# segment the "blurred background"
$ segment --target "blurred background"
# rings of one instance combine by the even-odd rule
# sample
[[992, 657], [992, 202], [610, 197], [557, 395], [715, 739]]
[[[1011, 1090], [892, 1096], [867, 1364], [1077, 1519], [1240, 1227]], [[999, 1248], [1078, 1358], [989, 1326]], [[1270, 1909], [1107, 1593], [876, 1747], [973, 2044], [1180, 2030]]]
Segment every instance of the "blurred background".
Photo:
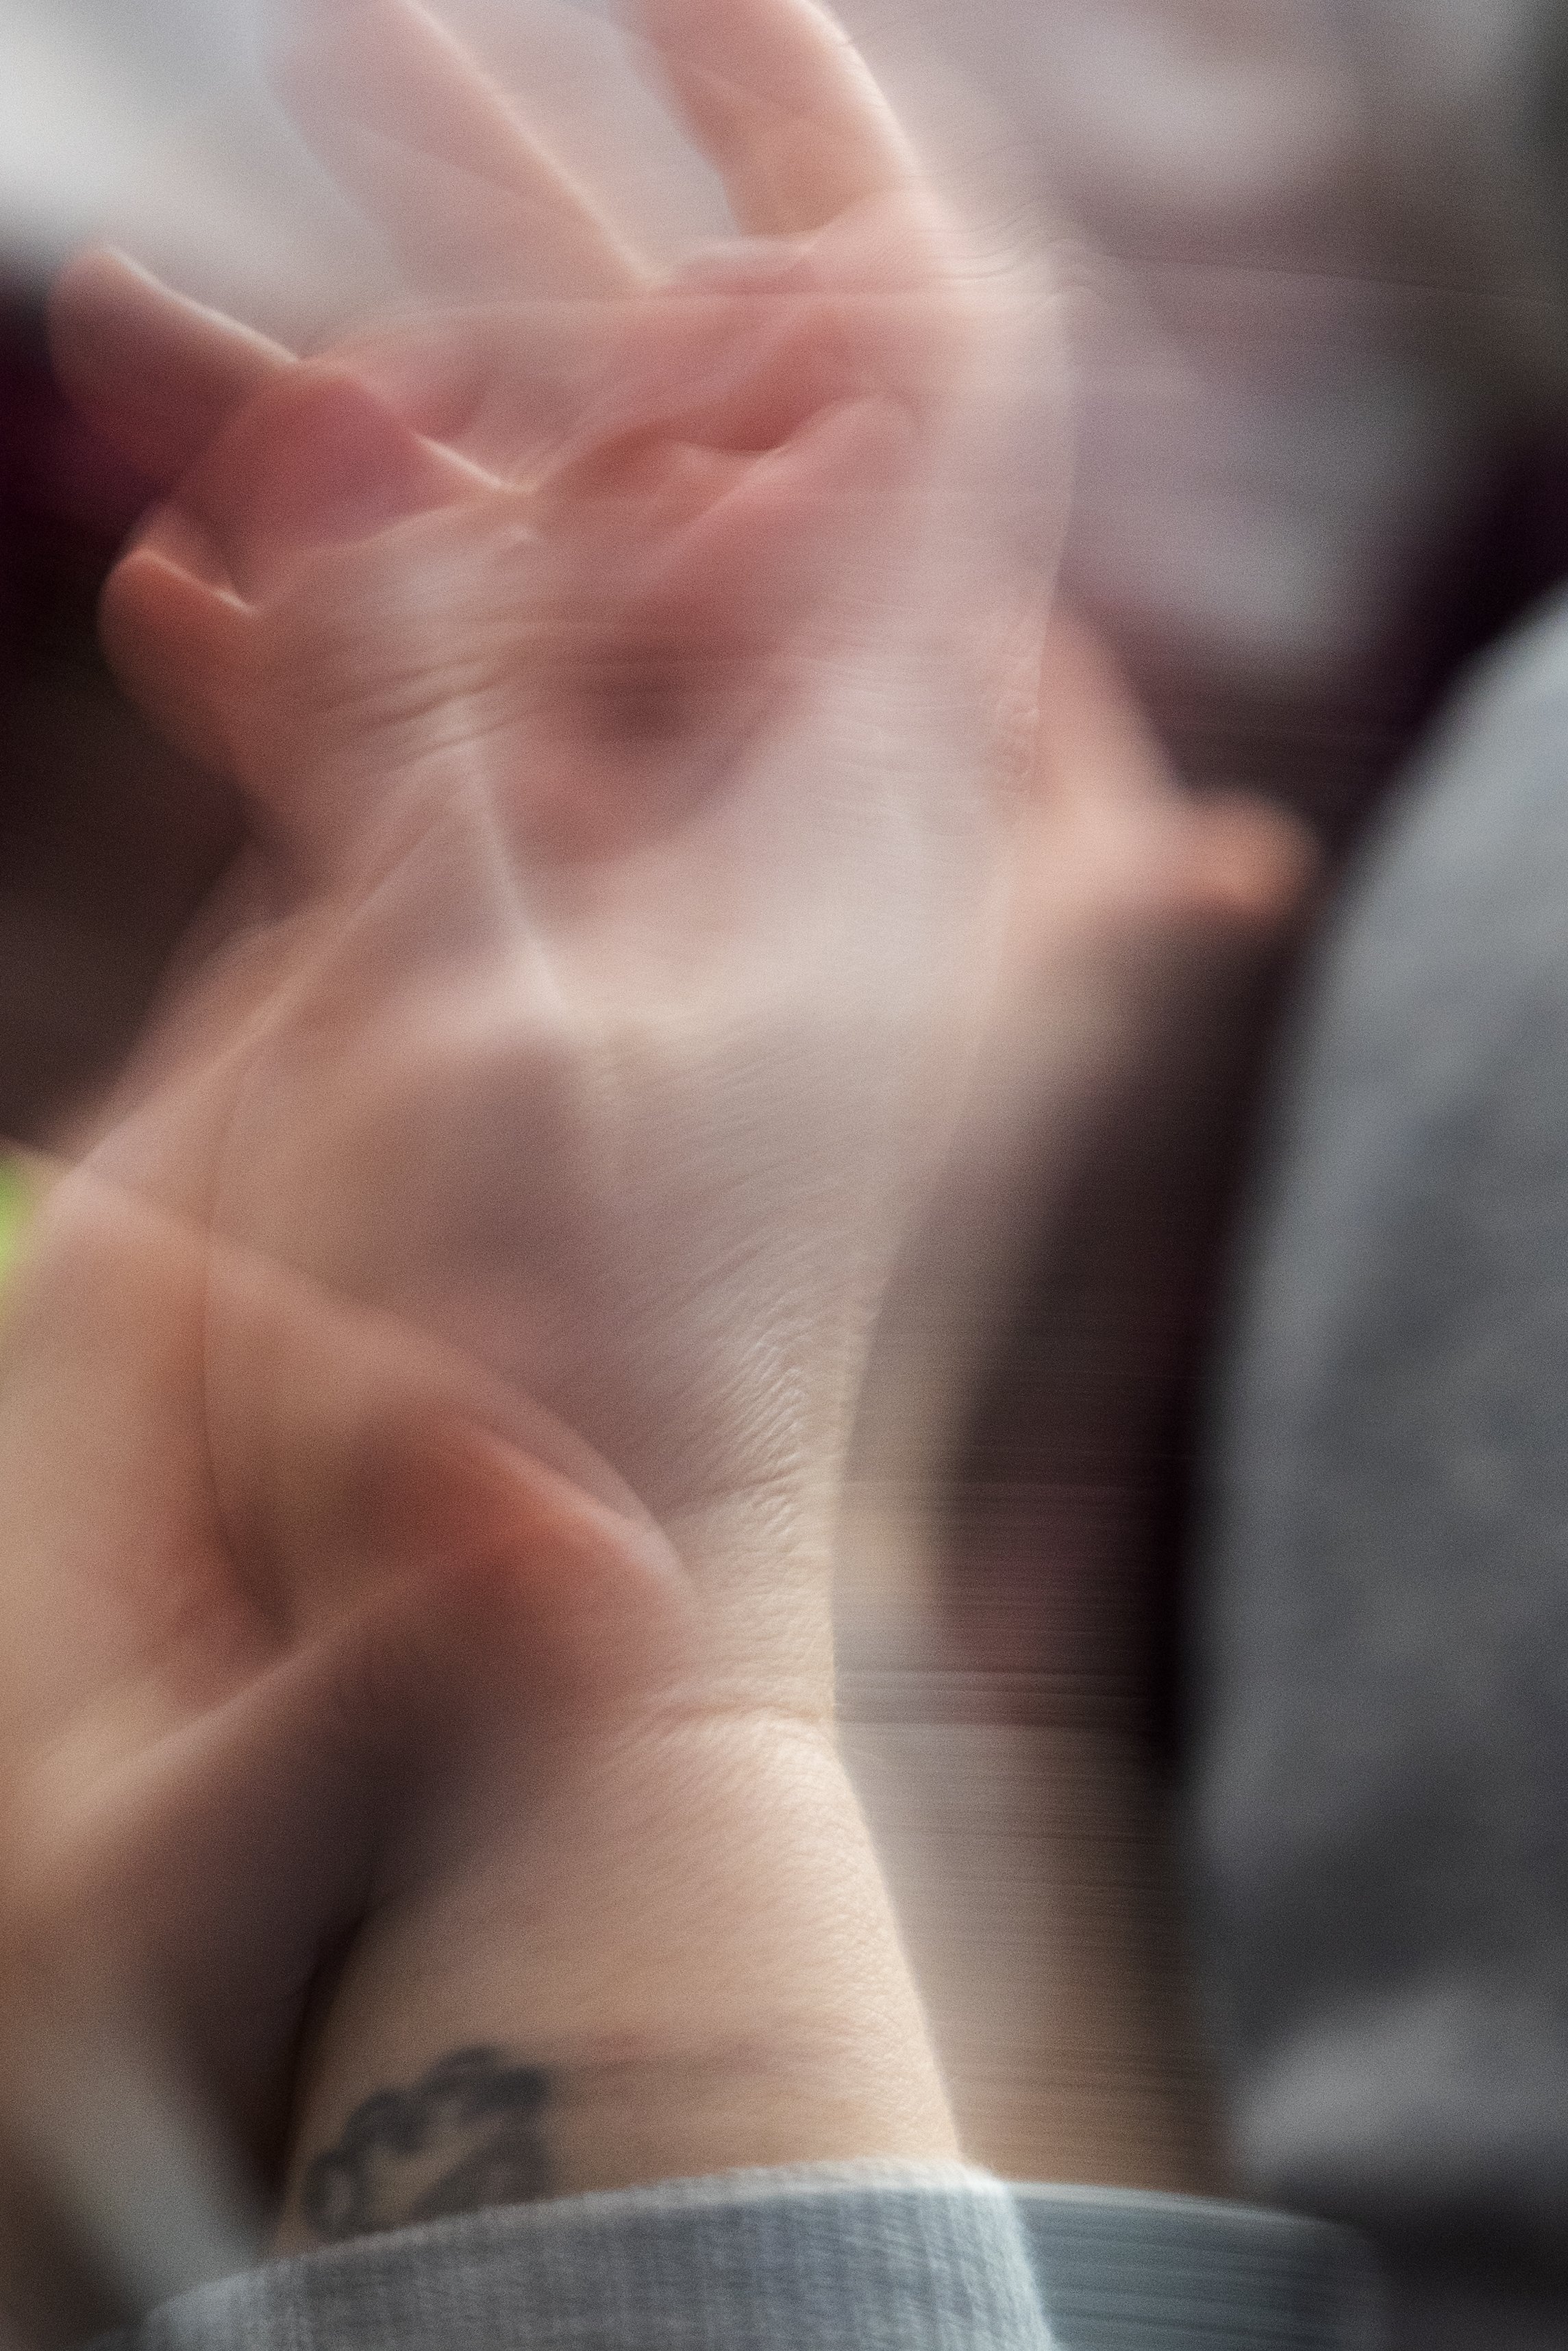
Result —
[[[1568, 353], [1556, 162], [1562, 24], [1552, 0], [860, 0], [842, 13], [962, 192], [1051, 243], [1073, 345], [1079, 454], [1063, 569], [1064, 592], [1120, 659], [1186, 790], [1258, 792], [1311, 825], [1333, 877], [1425, 721], [1461, 668], [1568, 570]], [[1261, 1071], [1303, 927], [1178, 923], [1113, 980], [1136, 994], [1135, 1046], [1077, 1108], [952, 1463], [916, 1502], [941, 1525], [936, 1584], [851, 1575], [845, 1611], [847, 1736], [892, 1863], [977, 2155], [1007, 2171], [1162, 2186], [1231, 2185], [1185, 1962], [1176, 1840], [1184, 1744], [1183, 1607], [1203, 1377]], [[387, 263], [294, 141], [267, 93], [261, 0], [0, 0], [0, 1135], [56, 1138], [125, 1049], [172, 943], [238, 838], [233, 801], [158, 745], [115, 691], [96, 653], [92, 613], [105, 569], [149, 493], [63, 406], [48, 369], [43, 304], [52, 270], [84, 241], [109, 235], [193, 292], [304, 346], [387, 289]], [[450, 12], [570, 122], [609, 50], [581, 14], [471, 4]], [[700, 172], [673, 197], [654, 109], [630, 74], [622, 96], [641, 129], [599, 156], [672, 246], [712, 219]]]

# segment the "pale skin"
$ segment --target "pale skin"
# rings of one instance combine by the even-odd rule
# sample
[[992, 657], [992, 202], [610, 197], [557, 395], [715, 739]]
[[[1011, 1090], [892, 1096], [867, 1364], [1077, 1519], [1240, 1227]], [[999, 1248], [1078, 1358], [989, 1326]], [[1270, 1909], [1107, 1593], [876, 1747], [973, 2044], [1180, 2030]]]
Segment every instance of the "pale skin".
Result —
[[[132, 1988], [157, 1968], [238, 1973], [238, 1999], [204, 1998], [188, 2054], [256, 2142], [277, 2137], [312, 1961], [356, 1917], [351, 1952], [296, 2091], [288, 2170], [298, 2180], [364, 2100], [480, 2039], [549, 2072], [551, 2191], [800, 2157], [951, 2153], [953, 2130], [873, 1860], [831, 1741], [827, 1566], [833, 1491], [865, 1331], [915, 1170], [932, 1146], [970, 1006], [949, 975], [984, 967], [999, 918], [998, 849], [1021, 778], [1012, 680], [1029, 601], [997, 578], [933, 671], [938, 612], [924, 584], [972, 559], [967, 520], [948, 549], [930, 485], [959, 464], [993, 334], [882, 99], [831, 26], [797, 0], [644, 11], [679, 103], [728, 178], [747, 244], [653, 284], [510, 116], [486, 155], [507, 234], [484, 316], [403, 324], [363, 359], [298, 363], [103, 260], [83, 266], [58, 301], [63, 366], [122, 440], [171, 479], [172, 499], [110, 585], [104, 629], [121, 672], [175, 734], [234, 773], [256, 811], [253, 850], [82, 1163], [51, 1192], [12, 1311], [0, 1442], [8, 1489], [6, 1768], [16, 1849], [79, 1848], [66, 1917], [99, 1918], [100, 1819], [147, 1772], [173, 1818], [196, 1799], [172, 1761], [326, 1654], [415, 1655], [450, 1577], [478, 1578], [476, 1684], [452, 1762], [357, 1840], [321, 1833], [306, 1848], [350, 1855], [340, 1885], [302, 1877], [271, 1950], [225, 1935], [233, 1852], [141, 1906], [134, 1854], [110, 1870]], [[381, 131], [474, 147], [496, 120], [485, 84], [415, 8], [317, 11], [310, 38], [397, 54]], [[411, 348], [482, 401], [438, 438], [362, 382]], [[583, 1633], [582, 1554], [532, 1509], [538, 1478], [563, 1472], [591, 1511], [604, 1589]], [[588, 354], [570, 413], [532, 389], [544, 289]], [[39, 1876], [15, 1933], [21, 1982], [49, 1980], [57, 1902]], [[444, 1430], [434, 1527], [386, 1495], [433, 1490], [405, 1462]], [[282, 1715], [252, 1734], [281, 1771], [310, 1744]], [[759, 122], [782, 76], [802, 109], [780, 141]], [[376, 1705], [395, 1721], [409, 1675], [376, 1667]], [[374, 1778], [356, 1734], [344, 1785]]]
[[[307, 2183], [365, 2099], [481, 2043], [524, 2067], [549, 2193], [763, 2161], [954, 2152], [956, 2140], [885, 1897], [831, 1739], [828, 1567], [841, 1461], [870, 1318], [922, 1172], [936, 1156], [1021, 903], [1007, 852], [1034, 767], [1042, 589], [996, 551], [982, 454], [1036, 305], [1027, 278], [979, 277], [860, 60], [808, 0], [644, 0], [638, 17], [685, 121], [724, 175], [741, 237], [664, 283], [432, 21], [402, 0], [305, 11], [307, 127], [401, 246], [414, 287], [457, 237], [473, 267], [461, 308], [423, 307], [307, 363], [99, 256], [60, 289], [57, 347], [77, 397], [170, 494], [106, 598], [105, 636], [123, 676], [171, 734], [242, 785], [254, 838], [82, 1164], [53, 1188], [4, 1337], [5, 1778], [13, 1851], [78, 1856], [28, 1878], [6, 1941], [16, 1983], [59, 1982], [48, 1959], [87, 1915], [121, 1938], [115, 1996], [172, 2007], [188, 2064], [261, 2153], [286, 2142], [289, 2243], [313, 2241]], [[214, 1751], [289, 1833], [242, 1865], [206, 1791]], [[347, 1963], [295, 2074], [318, 1961], [352, 1929]], [[243, 1895], [285, 1926], [261, 1940], [229, 1931]]]

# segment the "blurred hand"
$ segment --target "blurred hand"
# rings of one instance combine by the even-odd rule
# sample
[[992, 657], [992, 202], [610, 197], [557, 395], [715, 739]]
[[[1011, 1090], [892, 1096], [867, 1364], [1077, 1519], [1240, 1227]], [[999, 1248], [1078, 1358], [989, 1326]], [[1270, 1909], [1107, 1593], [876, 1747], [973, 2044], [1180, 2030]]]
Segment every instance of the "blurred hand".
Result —
[[[826, 1557], [836, 1474], [866, 1322], [979, 1004], [1002, 924], [998, 857], [1028, 741], [1034, 604], [993, 553], [979, 489], [988, 412], [1019, 322], [1006, 285], [979, 290], [853, 53], [800, 0], [646, 12], [677, 96], [728, 177], [747, 240], [654, 287], [427, 18], [410, 7], [324, 10], [302, 84], [321, 100], [338, 70], [383, 110], [377, 151], [485, 152], [509, 228], [550, 290], [397, 326], [331, 360], [299, 363], [107, 260], [84, 265], [59, 297], [61, 360], [86, 401], [171, 478], [171, 499], [110, 583], [105, 629], [125, 674], [176, 734], [235, 772], [253, 806], [256, 841], [84, 1164], [52, 1190], [10, 1318], [0, 1437], [8, 1486], [5, 1774], [24, 1886], [60, 1851], [65, 1892], [19, 1914], [17, 1980], [38, 1983], [78, 1918], [125, 1949], [126, 1997], [196, 2001], [201, 2063], [254, 2141], [277, 2132], [308, 1988], [332, 1935], [358, 1928], [307, 2084], [298, 2172], [360, 2099], [480, 2032], [569, 2084], [615, 2082], [616, 2126], [567, 2125], [551, 2178], [573, 2185], [807, 2154], [946, 2151], [951, 2134], [871, 1857], [831, 1745]], [[340, 1813], [399, 1784], [385, 1760], [324, 1759], [282, 1697], [314, 1673], [329, 1742], [342, 1729], [341, 1652], [397, 1605], [407, 1562], [498, 1587], [505, 1624], [464, 1645], [465, 1769], [446, 1774], [437, 1738], [413, 1742], [441, 1792], [364, 1844]], [[423, 1585], [399, 1657], [467, 1623]], [[540, 1483], [591, 1531], [565, 1546], [521, 1507]], [[230, 1832], [268, 1789], [269, 1861]], [[249, 1792], [206, 1765], [233, 1739]]]
[[[57, 310], [67, 376], [145, 458], [149, 381], [172, 498], [110, 585], [105, 629], [124, 675], [183, 737], [235, 772], [256, 810], [257, 844], [223, 946], [178, 988], [95, 1169], [343, 1295], [392, 1310], [549, 1406], [606, 1457], [743, 1625], [732, 1668], [752, 1684], [761, 1665], [755, 1584], [809, 1580], [815, 1608], [773, 1613], [772, 1697], [820, 1707], [826, 1695], [825, 1563], [841, 1452], [873, 1304], [985, 994], [1001, 929], [1000, 855], [1028, 750], [1039, 606], [997, 553], [983, 472], [988, 435], [1030, 319], [1024, 279], [975, 271], [856, 56], [807, 0], [649, 0], [640, 19], [684, 116], [724, 174], [745, 236], [656, 284], [434, 24], [404, 0], [316, 9], [288, 76], [320, 148], [422, 262], [433, 216], [492, 264], [487, 301], [402, 320], [332, 359], [297, 365], [99, 258], [63, 287]], [[202, 1388], [214, 1476], [232, 1520], [287, 1558], [266, 1463], [303, 1440], [291, 1398], [209, 1318]]]

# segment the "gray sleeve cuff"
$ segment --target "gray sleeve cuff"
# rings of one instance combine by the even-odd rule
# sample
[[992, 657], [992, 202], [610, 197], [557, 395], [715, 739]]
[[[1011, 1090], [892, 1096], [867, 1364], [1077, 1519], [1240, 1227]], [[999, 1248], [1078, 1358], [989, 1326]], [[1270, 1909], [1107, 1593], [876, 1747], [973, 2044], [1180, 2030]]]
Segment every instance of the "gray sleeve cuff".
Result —
[[1059, 2351], [1377, 2351], [1385, 2339], [1383, 2283], [1377, 2262], [1358, 2236], [1328, 2223], [1236, 2204], [1171, 2195], [1075, 2187], [1019, 2187], [1010, 2190]]
[[999, 2184], [960, 2167], [857, 2164], [748, 2173], [484, 2211], [278, 2262], [181, 2297], [113, 2344], [114, 2351], [1046, 2351], [1049, 2342], [1014, 2205]]
[[1371, 2351], [1378, 2339], [1375, 2280], [1354, 2238], [1318, 2224], [1193, 2199], [1086, 2189], [1012, 2189], [962, 2167], [857, 2164], [746, 2173], [486, 2211], [279, 2262], [183, 2296], [99, 2351]]

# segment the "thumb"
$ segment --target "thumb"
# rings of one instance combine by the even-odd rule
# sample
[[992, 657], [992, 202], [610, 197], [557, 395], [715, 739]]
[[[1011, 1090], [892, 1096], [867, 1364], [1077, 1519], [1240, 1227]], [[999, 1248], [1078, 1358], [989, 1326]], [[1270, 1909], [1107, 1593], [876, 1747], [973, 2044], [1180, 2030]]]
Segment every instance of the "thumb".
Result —
[[178, 529], [166, 527], [128, 552], [110, 573], [99, 605], [99, 629], [105, 653], [122, 686], [168, 741], [212, 773], [227, 774], [233, 764], [233, 724], [242, 687], [246, 650], [246, 614], [236, 598], [185, 559]]
[[62, 1801], [58, 1753], [11, 1802], [0, 1953], [0, 2116], [7, 2175], [43, 2225], [45, 2277], [9, 2259], [5, 2284], [13, 2307], [47, 2310], [82, 2285], [125, 2318], [260, 2257], [262, 2200], [251, 2172], [283, 2120], [284, 2075], [319, 1959], [368, 1884], [376, 1796], [365, 1724], [335, 1706], [351, 1687], [356, 1629], [268, 1671], [204, 1718], [79, 1792], [70, 1771]]

